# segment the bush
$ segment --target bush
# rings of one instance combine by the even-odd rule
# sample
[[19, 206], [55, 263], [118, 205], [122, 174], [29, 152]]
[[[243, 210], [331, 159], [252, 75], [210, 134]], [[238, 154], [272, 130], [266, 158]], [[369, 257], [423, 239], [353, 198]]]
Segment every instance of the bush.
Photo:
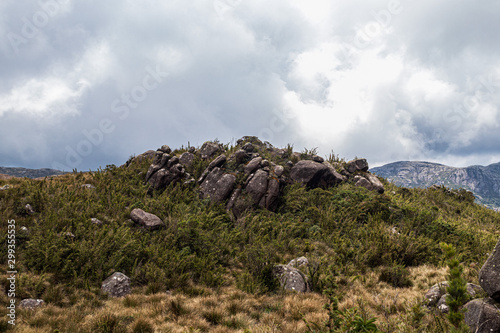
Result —
[[382, 268], [381, 272], [379, 276], [379, 281], [386, 282], [394, 287], [399, 288], [411, 287], [413, 284], [409, 278], [409, 274], [408, 270], [404, 267], [400, 265], [392, 265], [394, 266], [386, 267]]
[[154, 333], [154, 328], [152, 324], [144, 319], [140, 318], [134, 324], [132, 328], [132, 332], [135, 333]]

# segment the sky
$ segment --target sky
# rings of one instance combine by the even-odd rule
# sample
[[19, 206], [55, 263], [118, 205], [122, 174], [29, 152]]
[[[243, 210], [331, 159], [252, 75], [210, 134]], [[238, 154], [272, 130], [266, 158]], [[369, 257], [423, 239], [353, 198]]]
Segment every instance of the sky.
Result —
[[482, 165], [500, 162], [500, 2], [495, 0], [388, 1], [370, 0], [331, 1], [327, 0], [195, 0], [191, 1], [45, 0], [33, 1], [1, 0], [0, 8], [0, 166], [92, 170], [111, 164], [121, 165], [131, 156], [167, 144], [171, 147], [200, 146], [209, 139], [231, 144], [243, 136], [253, 135], [280, 148], [291, 143], [296, 151], [315, 148], [322, 157], [332, 153], [347, 160], [357, 157], [366, 158], [371, 167], [402, 160], [423, 160], [455, 166]]

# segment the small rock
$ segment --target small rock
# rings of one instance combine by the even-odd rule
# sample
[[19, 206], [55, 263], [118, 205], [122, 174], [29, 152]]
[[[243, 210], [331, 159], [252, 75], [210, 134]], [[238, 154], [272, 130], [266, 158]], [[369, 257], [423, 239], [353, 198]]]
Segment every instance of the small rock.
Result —
[[25, 206], [25, 210], [28, 215], [33, 215], [35, 214], [35, 210], [33, 208], [30, 204], [26, 204]]
[[260, 164], [261, 164], [261, 167], [269, 167], [270, 164], [268, 160], [262, 160]]
[[443, 313], [447, 313], [449, 312], [449, 308], [447, 304], [446, 303], [446, 299], [448, 294], [447, 293], [442, 296], [441, 297], [438, 302], [437, 305], [438, 310], [442, 311], [440, 312]]
[[365, 172], [368, 171], [369, 167], [368, 162], [367, 163], [366, 159], [358, 159], [360, 158], [349, 161], [346, 165], [346, 168], [348, 172], [352, 174], [353, 173], [357, 171], [361, 171]]
[[150, 230], [154, 230], [164, 226], [164, 223], [160, 218], [153, 214], [145, 212], [144, 210], [138, 208], [134, 208], [136, 209], [133, 209], [130, 215], [131, 219], [136, 223]]
[[29, 309], [33, 310], [44, 305], [46, 303], [41, 299], [23, 299], [19, 304], [19, 306], [20, 308]]
[[131, 291], [131, 286], [130, 288], [131, 283], [130, 278], [124, 274], [120, 272], [116, 272], [106, 279], [102, 284], [101, 290], [106, 293], [113, 297], [122, 297], [128, 295]]
[[84, 184], [80, 186], [83, 188], [90, 189], [95, 189], [95, 186], [91, 184]]
[[72, 233], [70, 232], [62, 232], [58, 234], [61, 237], [66, 237], [70, 239], [73, 239], [77, 237]]
[[274, 168], [274, 173], [275, 173], [277, 177], [281, 177], [284, 171], [284, 167], [280, 165], [276, 165]]
[[309, 262], [307, 258], [303, 256], [292, 260], [288, 263], [288, 265], [293, 267], [298, 268], [304, 267], [309, 265]]
[[91, 218], [91, 223], [94, 224], [99, 225], [99, 226], [103, 225], [103, 222], [96, 218]]
[[6, 190], [10, 188], [11, 187], [7, 184], [8, 185], [5, 185], [1, 187], [0, 186], [0, 190]]

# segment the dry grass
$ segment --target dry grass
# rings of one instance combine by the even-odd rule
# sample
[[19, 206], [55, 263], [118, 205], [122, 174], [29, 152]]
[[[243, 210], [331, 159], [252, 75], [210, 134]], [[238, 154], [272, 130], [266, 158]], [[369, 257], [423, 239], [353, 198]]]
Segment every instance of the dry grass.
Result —
[[[154, 332], [249, 332], [307, 332], [303, 318], [310, 323], [322, 324], [328, 317], [323, 307], [327, 300], [324, 296], [316, 293], [298, 294], [285, 293], [258, 296], [245, 293], [233, 287], [224, 287], [217, 291], [206, 290], [202, 296], [190, 296], [180, 293], [163, 293], [144, 295], [142, 289], [136, 288], [132, 294], [123, 298], [114, 298], [102, 301], [102, 307], [83, 298], [73, 306], [59, 307], [50, 304], [35, 311], [19, 310], [18, 315], [17, 330], [21, 332], [53, 332], [57, 329], [61, 332], [134, 332], [134, 327], [144, 326], [154, 328]], [[385, 332], [411, 332], [411, 327], [406, 324], [410, 321], [411, 307], [420, 303], [429, 287], [438, 282], [446, 280], [446, 269], [429, 266], [410, 268], [410, 276], [414, 286], [407, 288], [395, 288], [383, 282], [378, 281], [379, 271], [373, 271], [341, 286], [340, 291], [343, 295], [339, 309], [357, 308], [360, 313], [370, 317], [376, 317], [378, 327]]]

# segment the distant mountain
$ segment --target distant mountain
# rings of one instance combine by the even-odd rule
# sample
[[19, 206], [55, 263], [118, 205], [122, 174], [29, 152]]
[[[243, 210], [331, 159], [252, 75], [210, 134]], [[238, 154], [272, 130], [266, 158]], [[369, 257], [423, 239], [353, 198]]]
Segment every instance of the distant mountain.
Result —
[[30, 169], [18, 167], [0, 167], [0, 174], [16, 177], [38, 178], [42, 177], [65, 174], [65, 172], [58, 170], [45, 168], [37, 169]]
[[440, 164], [427, 162], [400, 161], [392, 163], [380, 167], [370, 168], [371, 172], [388, 180], [399, 186], [415, 188], [413, 187], [425, 188], [435, 184], [453, 188], [464, 188], [474, 193], [478, 202], [496, 210], [500, 209], [500, 162], [486, 166], [478, 166], [478, 165], [461, 168], [452, 167]]

